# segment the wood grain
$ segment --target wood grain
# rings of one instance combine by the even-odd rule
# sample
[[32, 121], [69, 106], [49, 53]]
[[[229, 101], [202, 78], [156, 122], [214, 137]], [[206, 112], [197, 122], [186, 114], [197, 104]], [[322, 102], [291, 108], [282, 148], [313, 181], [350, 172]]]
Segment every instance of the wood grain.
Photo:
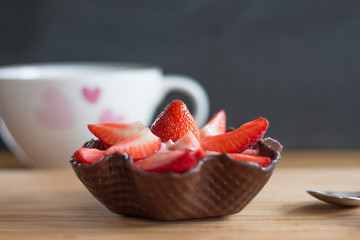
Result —
[[[268, 183], [256, 198], [241, 213], [223, 218], [216, 218], [185, 221], [165, 222], [123, 217], [113, 214], [103, 207], [84, 187], [76, 177], [72, 170], [43, 170], [15, 168], [9, 169], [0, 169], [0, 239], [157, 239], [294, 239], [344, 239], [348, 237], [355, 239], [360, 239], [360, 208], [339, 208], [318, 201], [305, 193], [306, 189], [341, 190], [347, 191], [360, 190], [360, 151], [347, 151], [293, 151], [285, 152], [278, 167]], [[6, 158], [8, 154], [1, 154], [0, 162]]]

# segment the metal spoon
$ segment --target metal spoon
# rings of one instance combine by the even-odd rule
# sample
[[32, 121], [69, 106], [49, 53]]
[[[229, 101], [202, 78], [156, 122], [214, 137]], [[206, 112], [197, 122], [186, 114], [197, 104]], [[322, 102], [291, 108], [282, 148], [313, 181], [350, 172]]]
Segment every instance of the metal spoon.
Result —
[[306, 192], [316, 198], [325, 202], [336, 205], [340, 206], [349, 207], [355, 207], [360, 205], [360, 192], [343, 192], [325, 191], [321, 191], [307, 190]]

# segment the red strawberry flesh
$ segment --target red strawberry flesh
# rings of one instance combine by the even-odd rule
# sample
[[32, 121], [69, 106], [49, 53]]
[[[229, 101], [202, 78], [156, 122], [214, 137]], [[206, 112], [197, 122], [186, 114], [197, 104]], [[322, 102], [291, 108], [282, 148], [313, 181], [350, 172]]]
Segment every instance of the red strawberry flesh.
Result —
[[145, 159], [135, 163], [139, 168], [145, 171], [152, 172], [162, 173], [167, 172], [182, 173], [189, 170], [193, 168], [197, 165], [197, 159], [195, 155], [190, 152], [185, 150], [179, 151], [160, 151]]
[[241, 153], [243, 154], [254, 156], [257, 156], [258, 155], [258, 151], [255, 149], [248, 149], [244, 151]]
[[201, 148], [201, 146], [198, 140], [193, 134], [192, 132], [188, 132], [188, 133], [178, 140], [173, 144], [169, 146], [169, 150], [175, 150], [173, 151], [180, 150], [191, 150], [195, 151]]
[[105, 150], [106, 155], [116, 152], [124, 153], [128, 153], [132, 157], [134, 161], [145, 158], [153, 154], [159, 150], [161, 146], [161, 140], [150, 131], [149, 128], [145, 128], [135, 135], [132, 136]]
[[224, 110], [221, 110], [213, 116], [209, 121], [200, 131], [201, 138], [202, 138], [213, 135], [217, 135], [222, 134], [226, 132], [226, 115]]
[[218, 135], [210, 136], [200, 139], [200, 144], [204, 150], [220, 152], [229, 153], [240, 153], [247, 149], [251, 147], [263, 137], [268, 127], [268, 121], [264, 118], [259, 118], [244, 124], [234, 131]]
[[264, 167], [268, 166], [270, 162], [270, 158], [269, 157], [255, 156], [245, 154], [239, 153], [241, 154], [232, 153], [234, 154], [227, 154], [233, 159], [239, 161], [249, 161], [254, 162]]
[[136, 122], [128, 123], [115, 123], [93, 124], [89, 124], [88, 127], [91, 132], [102, 141], [105, 145], [110, 146], [112, 146], [127, 138], [132, 136], [136, 134], [146, 127], [139, 121]]
[[101, 159], [105, 156], [105, 152], [104, 151], [93, 148], [82, 148], [78, 150], [77, 150], [74, 155], [74, 158], [77, 162], [90, 164], [101, 161]]

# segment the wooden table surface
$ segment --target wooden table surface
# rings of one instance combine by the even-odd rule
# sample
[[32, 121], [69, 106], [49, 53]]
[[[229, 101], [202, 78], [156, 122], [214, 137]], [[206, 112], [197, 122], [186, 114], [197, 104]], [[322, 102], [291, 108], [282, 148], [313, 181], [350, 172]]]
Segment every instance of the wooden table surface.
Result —
[[51, 170], [25, 169], [10, 153], [0, 151], [0, 239], [157, 239], [296, 239], [360, 239], [360, 208], [340, 208], [318, 201], [304, 192], [308, 189], [355, 191], [360, 191], [360, 151], [345, 151], [325, 150], [323, 151], [285, 151], [280, 163], [265, 187], [245, 209], [239, 213], [228, 217], [183, 221], [165, 222], [123, 217], [113, 214], [106, 209], [96, 200], [92, 196], [79, 181], [71, 169], [63, 170]]

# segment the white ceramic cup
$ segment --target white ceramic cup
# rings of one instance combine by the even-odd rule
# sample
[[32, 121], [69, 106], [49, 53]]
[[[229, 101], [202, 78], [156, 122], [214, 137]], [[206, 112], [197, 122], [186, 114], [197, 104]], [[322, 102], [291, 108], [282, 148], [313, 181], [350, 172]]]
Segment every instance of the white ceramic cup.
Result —
[[82, 146], [84, 142], [94, 137], [87, 129], [87, 124], [92, 123], [141, 121], [146, 125], [150, 125], [157, 108], [167, 94], [172, 91], [180, 92], [189, 97], [194, 107], [193, 115], [199, 126], [203, 125], [208, 117], [209, 109], [209, 101], [206, 93], [199, 83], [188, 77], [180, 75], [164, 75], [161, 68], [142, 64], [87, 62], [70, 62], [66, 63], [46, 63], [6, 66], [0, 67], [0, 127], [1, 134], [3, 139], [15, 156], [29, 166], [44, 168], [61, 168], [70, 166], [69, 161], [70, 157], [76, 149]]

